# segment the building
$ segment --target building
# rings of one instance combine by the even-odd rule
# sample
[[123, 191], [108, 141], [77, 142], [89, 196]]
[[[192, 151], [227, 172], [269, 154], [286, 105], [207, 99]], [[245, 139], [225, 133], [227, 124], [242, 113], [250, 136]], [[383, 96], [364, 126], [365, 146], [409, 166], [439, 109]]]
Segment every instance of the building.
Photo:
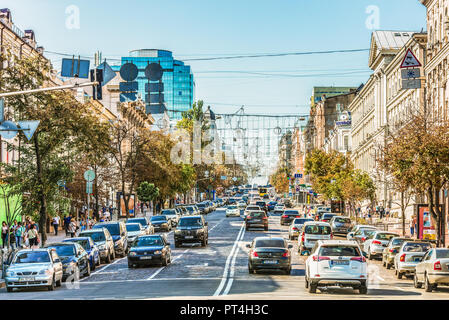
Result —
[[[391, 213], [399, 213], [400, 209], [396, 202], [398, 196], [393, 190], [389, 177], [376, 168], [376, 158], [380, 153], [380, 149], [386, 145], [388, 132], [399, 129], [405, 122], [410, 114], [422, 106], [424, 94], [422, 89], [402, 90], [400, 66], [408, 48], [412, 50], [419, 60], [424, 61], [424, 45], [426, 41], [426, 35], [407, 31], [376, 31], [372, 33], [369, 60], [369, 66], [373, 73], [357, 94], [348, 108], [351, 113], [352, 121], [351, 137], [352, 141], [351, 159], [356, 169], [360, 169], [370, 174], [376, 184], [376, 193], [377, 205], [391, 208]], [[413, 211], [412, 202], [406, 212], [409, 217]]]
[[334, 127], [330, 130], [327, 138], [325, 138], [325, 142], [323, 148], [327, 152], [336, 151], [341, 153], [345, 155], [349, 155], [351, 151], [351, 116], [349, 111], [340, 111], [337, 115], [337, 119], [334, 123]]
[[122, 57], [121, 64], [132, 63], [138, 67], [139, 71], [137, 80], [138, 84], [138, 95], [142, 100], [146, 99], [145, 85], [149, 82], [145, 75], [145, 69], [149, 63], [159, 63], [162, 67], [164, 71], [162, 79], [164, 86], [164, 100], [170, 119], [181, 120], [181, 112], [186, 111], [192, 107], [195, 99], [195, 84], [193, 74], [190, 66], [186, 65], [182, 61], [174, 59], [171, 51], [155, 49], [143, 49], [130, 52], [128, 57]]
[[348, 93], [357, 89], [358, 88], [350, 87], [314, 87], [313, 90], [311, 98], [311, 107], [315, 106], [322, 98], [324, 96], [328, 98], [331, 97]]

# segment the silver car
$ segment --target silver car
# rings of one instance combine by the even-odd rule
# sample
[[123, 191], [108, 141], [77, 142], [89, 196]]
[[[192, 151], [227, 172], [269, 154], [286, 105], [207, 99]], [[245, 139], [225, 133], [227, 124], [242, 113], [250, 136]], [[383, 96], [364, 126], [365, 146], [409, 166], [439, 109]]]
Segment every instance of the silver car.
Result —
[[352, 223], [350, 217], [337, 216], [333, 216], [329, 222], [331, 226], [333, 234], [342, 234], [346, 235], [351, 231], [351, 227]]
[[63, 266], [60, 258], [54, 249], [42, 248], [44, 249], [26, 249], [17, 251], [6, 270], [5, 285], [6, 283], [7, 292], [12, 292], [14, 288], [39, 287], [46, 287], [50, 291], [54, 290], [55, 286], [61, 286], [63, 275]]
[[421, 262], [416, 265], [416, 271], [414, 277], [414, 284], [415, 288], [421, 288], [423, 283], [426, 292], [430, 292], [435, 289], [436, 289], [438, 285], [449, 285], [449, 249], [445, 248], [433, 248], [428, 251], [424, 256]]
[[127, 234], [127, 239], [129, 244], [131, 244], [138, 236], [147, 234], [146, 228], [144, 227], [139, 223], [126, 223], [125, 226], [126, 226]]
[[390, 240], [395, 237], [400, 237], [397, 233], [382, 231], [375, 231], [364, 243], [362, 249], [367, 255], [368, 260], [372, 260], [375, 256], [376, 257], [382, 256], [384, 249], [387, 247]]
[[395, 272], [398, 279], [402, 279], [402, 275], [414, 275], [416, 266], [420, 262], [427, 251], [431, 249], [431, 245], [429, 242], [419, 241], [408, 241], [404, 242], [394, 260]]
[[290, 240], [297, 239], [302, 229], [304, 224], [307, 222], [313, 221], [313, 219], [307, 218], [295, 218], [289, 227], [289, 238]]

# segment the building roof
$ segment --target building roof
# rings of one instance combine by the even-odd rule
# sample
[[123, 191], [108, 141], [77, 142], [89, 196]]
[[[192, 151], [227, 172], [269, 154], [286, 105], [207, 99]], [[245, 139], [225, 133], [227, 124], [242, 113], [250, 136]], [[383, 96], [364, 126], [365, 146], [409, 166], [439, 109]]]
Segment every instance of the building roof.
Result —
[[384, 31], [380, 30], [373, 32], [373, 38], [376, 42], [377, 47], [381, 50], [386, 49], [398, 49], [402, 48], [415, 32], [405, 31]]

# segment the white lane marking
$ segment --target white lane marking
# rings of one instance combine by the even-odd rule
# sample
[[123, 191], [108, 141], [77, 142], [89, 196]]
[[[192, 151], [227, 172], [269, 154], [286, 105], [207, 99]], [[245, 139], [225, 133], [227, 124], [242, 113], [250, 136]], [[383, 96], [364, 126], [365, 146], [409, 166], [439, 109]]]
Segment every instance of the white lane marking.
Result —
[[210, 232], [216, 227], [223, 221], [226, 219], [221, 219], [216, 225], [209, 230]]
[[[101, 274], [104, 270], [113, 265], [127, 258], [128, 257], [123, 257], [123, 258], [115, 260], [113, 263], [106, 265], [99, 269], [92, 272], [91, 275]], [[87, 278], [80, 279], [80, 281], [84, 281], [90, 278], [91, 277], [85, 277]]]
[[227, 280], [228, 274], [229, 265], [233, 256], [235, 250], [236, 250], [238, 242], [239, 242], [240, 236], [244, 230], [245, 225], [243, 223], [238, 234], [231, 251], [227, 258], [224, 271], [223, 274], [222, 280], [219, 286], [215, 292], [213, 296], [218, 296], [225, 284]]
[[[236, 259], [238, 255], [240, 247], [241, 246], [238, 246], [235, 251], [234, 256], [232, 260], [231, 267], [230, 275], [229, 278], [228, 283], [225, 289], [221, 295], [224, 296], [228, 294], [232, 286], [234, 276]], [[243, 238], [245, 233], [245, 229], [243, 229], [243, 231], [238, 242], [239, 245], [240, 243]]]
[[385, 282], [385, 279], [381, 277], [378, 275], [375, 276], [380, 280]]
[[[165, 267], [166, 266], [159, 268], [156, 272], [146, 279], [147, 280], [151, 280], [162, 271]], [[186, 249], [183, 253], [177, 256], [174, 259], [173, 258], [171, 262], [173, 262], [180, 258], [183, 255], [190, 250], [188, 249]]]

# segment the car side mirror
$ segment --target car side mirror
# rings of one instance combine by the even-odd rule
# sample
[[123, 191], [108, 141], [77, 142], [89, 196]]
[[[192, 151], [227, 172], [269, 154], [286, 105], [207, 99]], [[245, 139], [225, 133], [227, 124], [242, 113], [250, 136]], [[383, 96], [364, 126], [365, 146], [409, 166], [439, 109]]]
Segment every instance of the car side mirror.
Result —
[[251, 245], [250, 244], [246, 244], [246, 248], [251, 248]]

